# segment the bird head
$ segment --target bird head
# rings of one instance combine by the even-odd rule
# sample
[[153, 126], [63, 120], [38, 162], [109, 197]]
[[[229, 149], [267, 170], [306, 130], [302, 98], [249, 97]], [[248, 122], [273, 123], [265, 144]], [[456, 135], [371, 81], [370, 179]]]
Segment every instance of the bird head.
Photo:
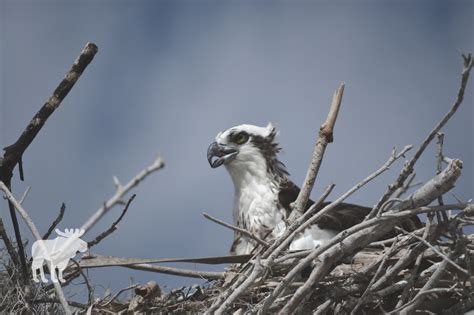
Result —
[[209, 163], [212, 168], [216, 168], [223, 165], [232, 173], [232, 171], [268, 171], [274, 175], [280, 176], [287, 175], [284, 165], [276, 157], [280, 149], [275, 141], [276, 133], [276, 128], [270, 123], [265, 127], [245, 124], [233, 127], [219, 133], [208, 148], [207, 155]]

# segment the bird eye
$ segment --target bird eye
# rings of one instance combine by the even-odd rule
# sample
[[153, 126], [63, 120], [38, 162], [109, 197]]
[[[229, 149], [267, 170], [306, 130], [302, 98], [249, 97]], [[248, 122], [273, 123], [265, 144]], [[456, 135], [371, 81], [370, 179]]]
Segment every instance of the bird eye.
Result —
[[245, 132], [241, 132], [234, 136], [233, 142], [240, 145], [246, 143], [248, 141], [249, 137], [249, 135]]

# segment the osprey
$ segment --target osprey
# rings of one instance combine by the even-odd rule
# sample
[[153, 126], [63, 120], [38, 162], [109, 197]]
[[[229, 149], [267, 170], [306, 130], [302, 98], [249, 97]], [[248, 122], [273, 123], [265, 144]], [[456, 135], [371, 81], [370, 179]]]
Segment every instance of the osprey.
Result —
[[[287, 225], [286, 220], [292, 210], [290, 204], [296, 200], [300, 190], [290, 179], [284, 164], [278, 160], [277, 155], [281, 149], [275, 141], [276, 130], [270, 122], [266, 127], [243, 124], [219, 133], [209, 147], [207, 153], [207, 157], [211, 167], [215, 168], [224, 165], [231, 177], [235, 188], [233, 214], [234, 225], [245, 229], [262, 239], [270, 240], [279, 237], [285, 230]], [[320, 245], [334, 236], [340, 231], [361, 222], [371, 209], [369, 208], [342, 203], [329, 214], [323, 216], [318, 223], [308, 228], [295, 238], [290, 246], [290, 250], [312, 249]], [[238, 255], [251, 253], [256, 245], [255, 241], [236, 232], [230, 252]], [[306, 210], [314, 203], [309, 199]]]

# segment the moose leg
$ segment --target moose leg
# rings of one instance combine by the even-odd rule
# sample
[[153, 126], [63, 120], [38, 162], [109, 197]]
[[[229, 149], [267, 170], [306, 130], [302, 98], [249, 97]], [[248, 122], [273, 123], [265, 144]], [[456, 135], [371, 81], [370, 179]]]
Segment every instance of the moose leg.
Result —
[[59, 281], [63, 283], [67, 281], [63, 278], [63, 268], [59, 268], [58, 266], [58, 273]]
[[33, 259], [31, 266], [32, 273], [32, 277], [35, 282], [39, 282], [38, 275], [37, 271], [40, 270], [40, 273], [43, 280], [43, 271], [42, 267], [44, 262], [44, 259], [38, 258], [37, 259]]
[[37, 273], [37, 270], [36, 265], [35, 267], [33, 263], [31, 268], [32, 270], [32, 277], [35, 283], [36, 282], [38, 283], [39, 281]]
[[43, 283], [47, 283], [48, 281], [44, 274], [43, 265], [41, 265], [40, 269], [39, 267], [40, 272], [40, 276]]
[[51, 281], [55, 283], [59, 282], [58, 281], [56, 274], [56, 267], [52, 262], [50, 266]]

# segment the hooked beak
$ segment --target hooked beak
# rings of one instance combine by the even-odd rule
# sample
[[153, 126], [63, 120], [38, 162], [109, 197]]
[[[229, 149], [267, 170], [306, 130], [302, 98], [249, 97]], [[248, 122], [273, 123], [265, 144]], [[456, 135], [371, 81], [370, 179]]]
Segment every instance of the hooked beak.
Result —
[[[216, 168], [227, 162], [232, 160], [236, 157], [239, 152], [236, 150], [228, 147], [224, 145], [219, 144], [216, 142], [212, 142], [208, 148], [207, 153], [207, 158], [209, 163], [212, 168]], [[213, 158], [217, 158], [214, 160], [213, 162]]]

